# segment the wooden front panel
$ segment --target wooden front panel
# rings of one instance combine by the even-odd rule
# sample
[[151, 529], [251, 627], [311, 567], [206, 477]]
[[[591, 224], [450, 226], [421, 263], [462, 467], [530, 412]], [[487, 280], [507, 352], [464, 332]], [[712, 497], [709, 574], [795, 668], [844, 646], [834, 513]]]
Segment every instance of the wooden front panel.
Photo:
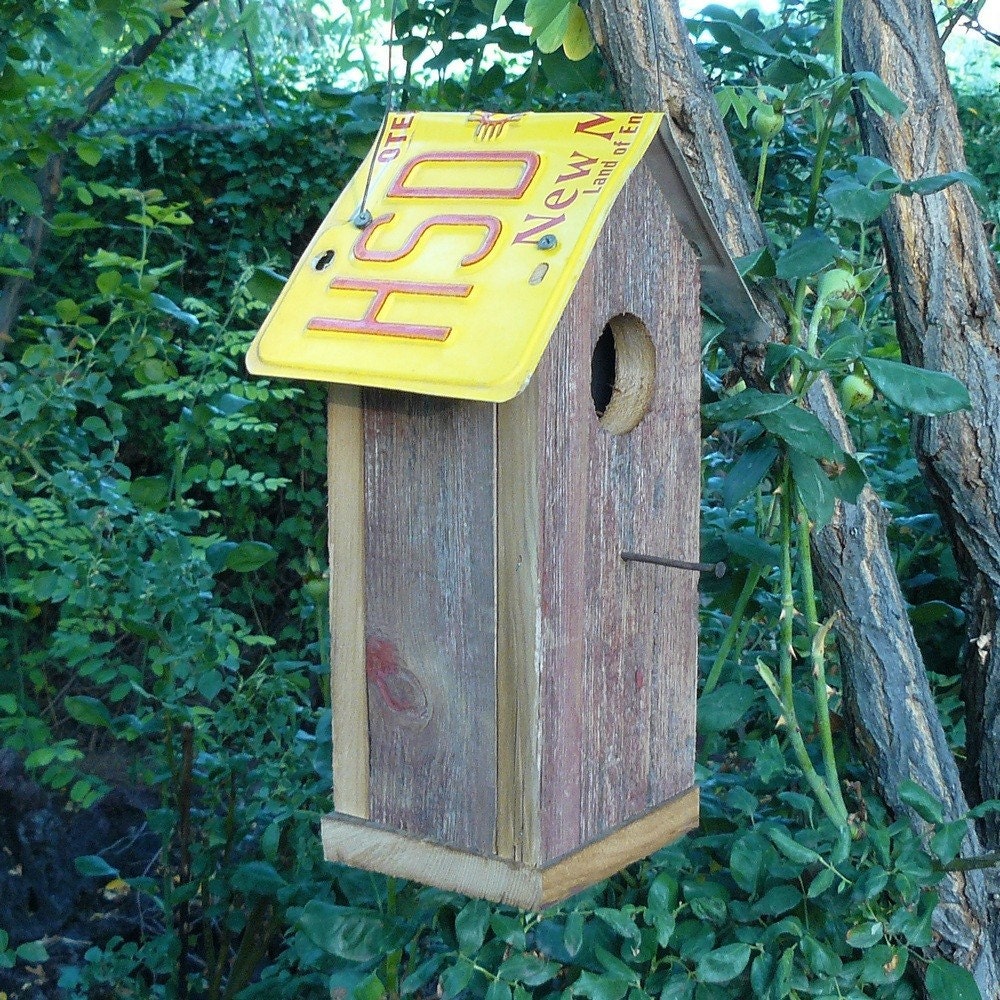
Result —
[[[693, 785], [697, 623], [697, 574], [620, 560], [623, 549], [693, 561], [698, 556], [699, 436], [698, 424], [699, 350], [698, 274], [693, 254], [666, 211], [644, 165], [636, 171], [619, 198], [537, 374], [540, 401], [537, 433], [541, 638], [540, 663], [541, 841], [543, 859], [549, 860], [605, 834]], [[644, 322], [655, 347], [656, 362], [651, 409], [634, 430], [615, 436], [600, 427], [591, 394], [591, 353], [608, 320], [620, 314], [632, 314]]]
[[494, 851], [497, 788], [496, 725], [495, 474], [495, 406], [376, 390], [364, 390], [365, 553], [365, 639], [370, 741], [370, 819], [409, 833], [485, 855]]

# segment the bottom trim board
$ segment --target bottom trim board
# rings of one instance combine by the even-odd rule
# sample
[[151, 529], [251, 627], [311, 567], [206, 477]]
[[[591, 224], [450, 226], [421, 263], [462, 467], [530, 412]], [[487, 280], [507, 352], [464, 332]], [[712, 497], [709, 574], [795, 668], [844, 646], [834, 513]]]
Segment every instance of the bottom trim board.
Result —
[[326, 860], [409, 879], [451, 891], [508, 904], [528, 910], [538, 910], [561, 901], [662, 848], [699, 824], [699, 789], [691, 788], [622, 827], [544, 866], [535, 867], [515, 863], [502, 858], [477, 855], [415, 837], [346, 814], [332, 813], [322, 817], [322, 836]]

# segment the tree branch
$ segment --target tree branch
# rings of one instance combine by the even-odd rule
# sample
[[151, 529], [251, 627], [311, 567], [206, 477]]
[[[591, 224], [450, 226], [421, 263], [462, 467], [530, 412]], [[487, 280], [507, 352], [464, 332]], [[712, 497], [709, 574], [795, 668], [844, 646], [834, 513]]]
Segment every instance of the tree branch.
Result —
[[[81, 111], [77, 116], [56, 121], [49, 132], [53, 139], [61, 143], [85, 126], [113, 97], [116, 85], [123, 75], [141, 66], [186, 17], [208, 0], [188, 0], [181, 14], [148, 39], [133, 46], [98, 82], [84, 98]], [[38, 214], [27, 219], [22, 228], [21, 240], [30, 253], [27, 269], [33, 271], [38, 262], [48, 230], [47, 222], [57, 202], [62, 179], [64, 153], [51, 155], [34, 178], [42, 196], [42, 208]], [[7, 278], [0, 290], [0, 360], [11, 337], [11, 333], [18, 318], [24, 293], [31, 279], [13, 276]]]
[[[845, 678], [845, 702], [854, 723], [855, 740], [894, 810], [908, 813], [897, 792], [903, 779], [916, 778], [945, 804], [948, 816], [959, 817], [967, 810], [956, 763], [950, 753], [895, 575], [879, 501], [869, 489], [851, 508], [839, 503], [836, 521], [814, 538], [820, 580], [829, 613], [842, 612], [837, 642]], [[764, 235], [735, 164], [722, 121], [675, 0], [649, 0], [641, 9], [627, 0], [591, 0], [588, 13], [595, 36], [615, 74], [626, 108], [666, 110], [674, 123], [690, 167], [723, 239], [735, 257], [764, 244]], [[982, 931], [990, 921], [983, 874], [951, 872], [941, 883], [942, 904], [935, 918], [940, 950], [973, 969], [985, 996], [1000, 996], [1000, 981], [993, 952]], [[851, 447], [839, 401], [828, 382], [821, 381], [810, 395], [810, 406], [847, 449]], [[764, 314], [771, 320], [776, 340], [789, 337], [785, 316], [773, 308]], [[978, 843], [967, 840], [967, 847], [978, 853]], [[855, 23], [846, 33], [864, 30]]]

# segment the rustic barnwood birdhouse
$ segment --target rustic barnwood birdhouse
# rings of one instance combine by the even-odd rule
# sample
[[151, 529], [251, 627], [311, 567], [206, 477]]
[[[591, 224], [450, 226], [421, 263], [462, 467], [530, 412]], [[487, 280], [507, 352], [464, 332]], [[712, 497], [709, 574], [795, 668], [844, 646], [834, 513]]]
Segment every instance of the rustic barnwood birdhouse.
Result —
[[699, 553], [699, 269], [713, 308], [739, 326], [755, 316], [744, 286], [717, 239], [661, 115], [572, 113], [511, 115], [390, 113], [376, 146], [321, 226], [261, 329], [246, 359], [251, 373], [330, 382], [328, 415], [334, 811], [322, 821], [326, 858], [532, 909], [560, 900], [668, 843], [698, 823], [698, 793], [694, 783], [697, 573], [623, 558], [633, 552], [694, 564]]

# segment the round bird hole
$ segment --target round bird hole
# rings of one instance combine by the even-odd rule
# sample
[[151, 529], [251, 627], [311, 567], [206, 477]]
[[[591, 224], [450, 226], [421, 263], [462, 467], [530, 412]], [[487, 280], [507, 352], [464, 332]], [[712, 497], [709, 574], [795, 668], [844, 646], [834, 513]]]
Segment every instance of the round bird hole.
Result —
[[600, 426], [610, 434], [624, 434], [636, 427], [650, 410], [655, 382], [655, 349], [645, 325], [634, 315], [622, 314], [608, 321], [594, 348], [591, 367], [591, 395]]

